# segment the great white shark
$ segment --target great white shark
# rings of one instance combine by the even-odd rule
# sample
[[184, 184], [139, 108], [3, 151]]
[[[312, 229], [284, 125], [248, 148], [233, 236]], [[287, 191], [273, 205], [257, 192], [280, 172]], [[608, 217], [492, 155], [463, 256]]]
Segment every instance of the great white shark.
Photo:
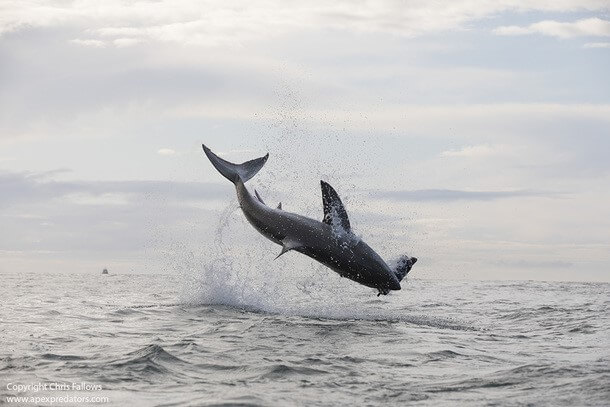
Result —
[[204, 152], [213, 165], [221, 174], [235, 185], [238, 202], [247, 220], [264, 236], [283, 247], [276, 259], [288, 251], [296, 251], [312, 258], [328, 267], [342, 276], [361, 284], [378, 290], [378, 295], [387, 294], [392, 290], [401, 290], [400, 283], [418, 259], [404, 255], [399, 258], [393, 270], [382, 258], [360, 238], [353, 234], [346, 210], [335, 190], [327, 182], [321, 181], [324, 217], [321, 221], [285, 211], [280, 204], [275, 208], [267, 206], [257, 192], [253, 196], [244, 185], [251, 178], [263, 167], [270, 154], [239, 164], [231, 163], [217, 156], [206, 146], [202, 145]]

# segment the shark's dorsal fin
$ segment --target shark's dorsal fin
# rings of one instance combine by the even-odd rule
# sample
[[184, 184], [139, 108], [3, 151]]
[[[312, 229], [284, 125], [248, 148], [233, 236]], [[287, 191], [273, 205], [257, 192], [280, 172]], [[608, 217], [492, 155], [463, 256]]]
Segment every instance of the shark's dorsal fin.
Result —
[[331, 185], [321, 180], [321, 186], [323, 202], [324, 217], [323, 222], [334, 227], [338, 227], [342, 229], [346, 232], [350, 232], [351, 230], [349, 219], [346, 211], [338, 195]]
[[277, 208], [278, 209], [282, 210], [282, 204], [283, 203], [279, 202]]
[[260, 203], [262, 203], [264, 206], [265, 204], [263, 200], [259, 194], [256, 190], [256, 188], [254, 191], [256, 196]]
[[279, 258], [280, 256], [289, 251], [301, 247], [301, 245], [299, 242], [292, 240], [291, 240], [286, 239], [282, 240], [282, 249], [280, 253], [275, 259]]

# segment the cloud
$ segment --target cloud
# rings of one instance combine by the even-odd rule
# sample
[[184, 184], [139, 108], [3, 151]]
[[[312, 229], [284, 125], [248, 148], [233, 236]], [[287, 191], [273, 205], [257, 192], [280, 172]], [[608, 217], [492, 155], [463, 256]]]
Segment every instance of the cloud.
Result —
[[[610, 122], [610, 104], [573, 103], [569, 104], [551, 103], [500, 103], [448, 105], [418, 104], [400, 104], [390, 105], [381, 110], [368, 107], [359, 108], [356, 116], [353, 111], [340, 109], [330, 110], [300, 109], [299, 113], [307, 120], [318, 123], [328, 122], [330, 116], [336, 123], [355, 129], [363, 129], [372, 125], [376, 128], [389, 130], [399, 125], [417, 126], [422, 123], [440, 123], [438, 127], [446, 127], [444, 123], [450, 122], [456, 125], [471, 122], [482, 123], [482, 128], [499, 119], [509, 121], [532, 119], [556, 120], [569, 118], [573, 119], [600, 120], [606, 122]], [[163, 115], [174, 118], [213, 118], [217, 119], [228, 118], [253, 119], [252, 112], [258, 111], [254, 101], [245, 100], [241, 102], [225, 103], [215, 102], [172, 106], [165, 109]], [[258, 120], [276, 119], [274, 113], [270, 111], [257, 114], [254, 118]]]
[[441, 189], [423, 189], [421, 190], [376, 191], [372, 192], [373, 196], [382, 199], [396, 201], [419, 201], [423, 202], [436, 201], [448, 202], [453, 201], [486, 201], [511, 198], [528, 197], [557, 197], [559, 194], [555, 192], [526, 190], [500, 191], [474, 191]]
[[96, 194], [79, 192], [78, 193], [68, 194], [64, 196], [66, 201], [78, 205], [110, 206], [121, 205], [127, 205], [131, 203], [130, 195], [123, 193], [94, 193]]
[[103, 204], [109, 203], [113, 205], [135, 202], [150, 196], [157, 196], [167, 200], [189, 202], [221, 199], [229, 194], [231, 190], [229, 186], [224, 184], [193, 182], [151, 181], [55, 181], [49, 177], [68, 170], [61, 169], [47, 172], [37, 173], [0, 172], [0, 207], [8, 207], [25, 204], [35, 204], [60, 199], [74, 203], [80, 203], [90, 205], [96, 202]]
[[610, 48], [610, 42], [594, 42], [592, 43], [585, 43], [583, 46], [583, 48], [589, 48], [587, 49], [598, 48]]
[[593, 18], [581, 19], [574, 22], [561, 22], [550, 20], [541, 21], [527, 26], [502, 26], [493, 30], [493, 34], [513, 36], [516, 35], [539, 34], [561, 38], [570, 38], [582, 36], [599, 36], [601, 37], [610, 36], [610, 21], [595, 17]]
[[504, 35], [508, 36], [515, 35], [523, 35], [532, 33], [533, 31], [526, 27], [511, 25], [513, 26], [502, 26], [495, 28], [492, 32], [497, 35]]
[[441, 157], [465, 157], [469, 158], [482, 157], [493, 155], [500, 152], [504, 149], [500, 146], [478, 145], [473, 146], [466, 146], [461, 149], [457, 150], [449, 150], [441, 152]]
[[34, 173], [0, 172], [0, 228], [7, 233], [0, 234], [0, 257], [4, 264], [13, 256], [19, 263], [46, 270], [52, 268], [82, 270], [82, 266], [75, 265], [82, 261], [93, 264], [124, 260], [130, 262], [130, 267], [143, 268], [163, 257], [163, 252], [173, 245], [184, 251], [186, 247], [200, 247], [214, 240], [217, 212], [229, 198], [232, 192], [229, 185], [164, 181], [55, 181], [49, 178], [49, 174]]
[[574, 263], [569, 261], [559, 260], [535, 260], [513, 259], [508, 260], [498, 260], [491, 262], [500, 266], [510, 267], [522, 269], [541, 268], [545, 269], [572, 268], [574, 267]]
[[128, 47], [136, 45], [142, 42], [142, 40], [137, 38], [117, 38], [112, 41], [113, 44], [118, 47]]
[[69, 42], [82, 46], [98, 48], [102, 48], [106, 46], [106, 43], [103, 41], [95, 39], [74, 39]]
[[596, 0], [566, 0], [561, 2], [513, 0], [498, 2], [480, 2], [449, 0], [430, 2], [415, 2], [407, 4], [390, 0], [325, 2], [320, 0], [303, 3], [275, 0], [254, 3], [243, 0], [229, 1], [168, 0], [127, 2], [118, 0], [106, 1], [101, 6], [98, 1], [89, 0], [67, 3], [58, 3], [50, 0], [33, 2], [9, 0], [0, 9], [0, 35], [29, 27], [50, 27], [64, 25], [87, 27], [89, 33], [98, 36], [97, 41], [109, 37], [115, 46], [133, 45], [135, 41], [150, 41], [212, 46], [241, 45], [245, 42], [271, 36], [278, 36], [287, 32], [311, 28], [341, 30], [356, 32], [380, 32], [409, 37], [430, 33], [467, 28], [468, 23], [507, 11], [526, 11], [535, 10], [560, 12], [590, 10], [608, 10], [607, 2]]
[[160, 155], [166, 156], [175, 155], [176, 153], [176, 151], [172, 149], [168, 148], [162, 148], [157, 151], [157, 153]]

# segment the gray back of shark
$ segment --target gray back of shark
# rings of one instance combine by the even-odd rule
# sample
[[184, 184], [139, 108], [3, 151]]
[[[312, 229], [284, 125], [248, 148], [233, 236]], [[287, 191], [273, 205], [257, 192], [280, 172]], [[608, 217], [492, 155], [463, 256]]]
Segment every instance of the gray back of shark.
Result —
[[309, 256], [328, 267], [342, 276], [364, 285], [378, 290], [380, 294], [386, 294], [391, 290], [401, 290], [400, 282], [410, 270], [417, 260], [415, 257], [401, 256], [394, 271], [391, 269], [377, 253], [359, 238], [352, 233], [347, 213], [337, 193], [328, 183], [321, 181], [324, 215], [323, 222], [282, 210], [281, 203], [275, 208], [267, 206], [255, 190], [255, 197], [248, 191], [244, 184], [260, 170], [268, 159], [268, 155], [240, 164], [231, 163], [217, 156], [206, 146], [202, 145], [204, 151], [215, 168], [235, 185], [238, 201], [247, 220], [265, 237], [282, 246], [281, 252], [276, 258], [289, 251], [293, 250]]

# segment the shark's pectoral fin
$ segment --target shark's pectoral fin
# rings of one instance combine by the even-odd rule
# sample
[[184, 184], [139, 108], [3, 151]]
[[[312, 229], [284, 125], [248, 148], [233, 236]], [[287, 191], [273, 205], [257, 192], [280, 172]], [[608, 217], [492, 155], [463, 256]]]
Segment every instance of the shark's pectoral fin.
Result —
[[332, 226], [341, 228], [346, 232], [351, 232], [351, 227], [347, 213], [337, 193], [328, 183], [321, 181], [321, 185], [323, 201], [324, 218], [323, 222]]
[[285, 238], [282, 242], [282, 249], [280, 253], [275, 259], [279, 258], [281, 256], [285, 253], [289, 251], [294, 250], [302, 246], [301, 245], [300, 243], [292, 240], [286, 239]]
[[278, 209], [282, 210], [280, 209], [282, 209], [282, 204], [283, 203], [279, 202], [277, 208]]
[[256, 190], [256, 189], [254, 190], [257, 200], [258, 198], [259, 202], [263, 204], [264, 206], [265, 204], [263, 200], [259, 194]]

